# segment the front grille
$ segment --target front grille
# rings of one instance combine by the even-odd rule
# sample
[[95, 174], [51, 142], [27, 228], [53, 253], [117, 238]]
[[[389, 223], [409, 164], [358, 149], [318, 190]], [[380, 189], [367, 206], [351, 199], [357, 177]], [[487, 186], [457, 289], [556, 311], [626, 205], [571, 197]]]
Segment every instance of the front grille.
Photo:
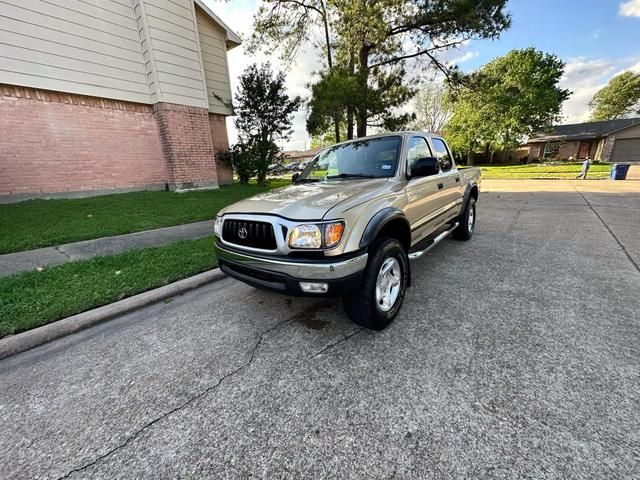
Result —
[[267, 250], [275, 250], [277, 245], [274, 233], [273, 227], [270, 223], [264, 222], [229, 219], [223, 221], [222, 237], [224, 241], [238, 245]]

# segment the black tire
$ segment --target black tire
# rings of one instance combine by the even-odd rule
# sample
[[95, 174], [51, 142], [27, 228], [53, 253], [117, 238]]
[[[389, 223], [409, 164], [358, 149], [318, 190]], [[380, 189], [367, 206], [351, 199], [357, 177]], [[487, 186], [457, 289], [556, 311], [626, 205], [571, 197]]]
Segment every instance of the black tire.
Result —
[[[368, 329], [381, 330], [387, 327], [396, 317], [401, 307], [408, 283], [409, 267], [407, 252], [399, 241], [393, 238], [381, 238], [371, 247], [368, 262], [362, 278], [361, 288], [344, 297], [343, 302], [346, 313], [353, 322]], [[381, 268], [387, 259], [395, 259], [399, 268], [399, 290], [394, 303], [385, 311], [385, 305], [379, 304], [376, 295], [376, 286]], [[396, 263], [390, 261], [395, 269]]]
[[[452, 233], [453, 238], [457, 240], [467, 241], [471, 238], [475, 230], [475, 225], [477, 217], [476, 206], [476, 198], [470, 197], [465, 207], [458, 220], [459, 225]], [[471, 223], [470, 220], [470, 214], [471, 216]]]

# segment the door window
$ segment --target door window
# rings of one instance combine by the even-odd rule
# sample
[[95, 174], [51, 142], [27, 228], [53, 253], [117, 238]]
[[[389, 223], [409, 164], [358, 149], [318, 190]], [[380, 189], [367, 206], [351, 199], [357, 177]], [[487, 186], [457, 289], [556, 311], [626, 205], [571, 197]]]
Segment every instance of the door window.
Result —
[[418, 159], [429, 157], [433, 156], [431, 152], [430, 148], [427, 142], [424, 138], [420, 137], [412, 137], [409, 141], [407, 151], [407, 163], [410, 170]]
[[439, 161], [441, 170], [444, 172], [451, 170], [453, 163], [448, 149], [443, 140], [436, 138], [432, 138], [432, 142], [436, 153], [436, 157]]

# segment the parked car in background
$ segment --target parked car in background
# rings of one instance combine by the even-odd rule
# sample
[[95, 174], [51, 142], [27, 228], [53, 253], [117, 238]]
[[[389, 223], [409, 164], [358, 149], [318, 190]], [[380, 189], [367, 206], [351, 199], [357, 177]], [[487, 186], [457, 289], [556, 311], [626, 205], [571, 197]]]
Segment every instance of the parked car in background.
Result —
[[270, 174], [274, 175], [278, 175], [286, 172], [287, 171], [283, 165], [278, 163], [274, 163], [269, 165], [267, 169]]
[[299, 162], [293, 162], [288, 164], [284, 167], [287, 171], [295, 171], [299, 170]]
[[480, 170], [472, 167], [458, 170], [446, 142], [437, 135], [414, 132], [402, 132], [362, 138], [338, 144], [323, 151], [310, 162], [301, 174], [294, 174], [293, 185], [240, 201], [223, 209], [215, 220], [215, 244], [221, 269], [228, 275], [254, 286], [292, 295], [342, 296], [346, 312], [356, 324], [378, 330], [386, 327], [398, 315], [410, 278], [409, 260], [420, 257], [449, 235], [460, 240], [470, 240], [476, 225], [476, 203], [479, 194]]
[[299, 172], [300, 171], [303, 171], [307, 166], [309, 162], [301, 162], [298, 167]]

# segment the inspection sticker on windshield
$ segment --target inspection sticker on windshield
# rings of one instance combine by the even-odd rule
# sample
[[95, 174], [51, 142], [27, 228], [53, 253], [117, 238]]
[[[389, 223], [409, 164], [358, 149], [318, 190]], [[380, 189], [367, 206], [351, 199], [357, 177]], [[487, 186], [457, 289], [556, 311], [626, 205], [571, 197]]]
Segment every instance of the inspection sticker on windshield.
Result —
[[383, 164], [382, 166], [381, 164], [381, 169], [385, 170], [389, 170], [393, 167], [391, 165], [387, 164]]

